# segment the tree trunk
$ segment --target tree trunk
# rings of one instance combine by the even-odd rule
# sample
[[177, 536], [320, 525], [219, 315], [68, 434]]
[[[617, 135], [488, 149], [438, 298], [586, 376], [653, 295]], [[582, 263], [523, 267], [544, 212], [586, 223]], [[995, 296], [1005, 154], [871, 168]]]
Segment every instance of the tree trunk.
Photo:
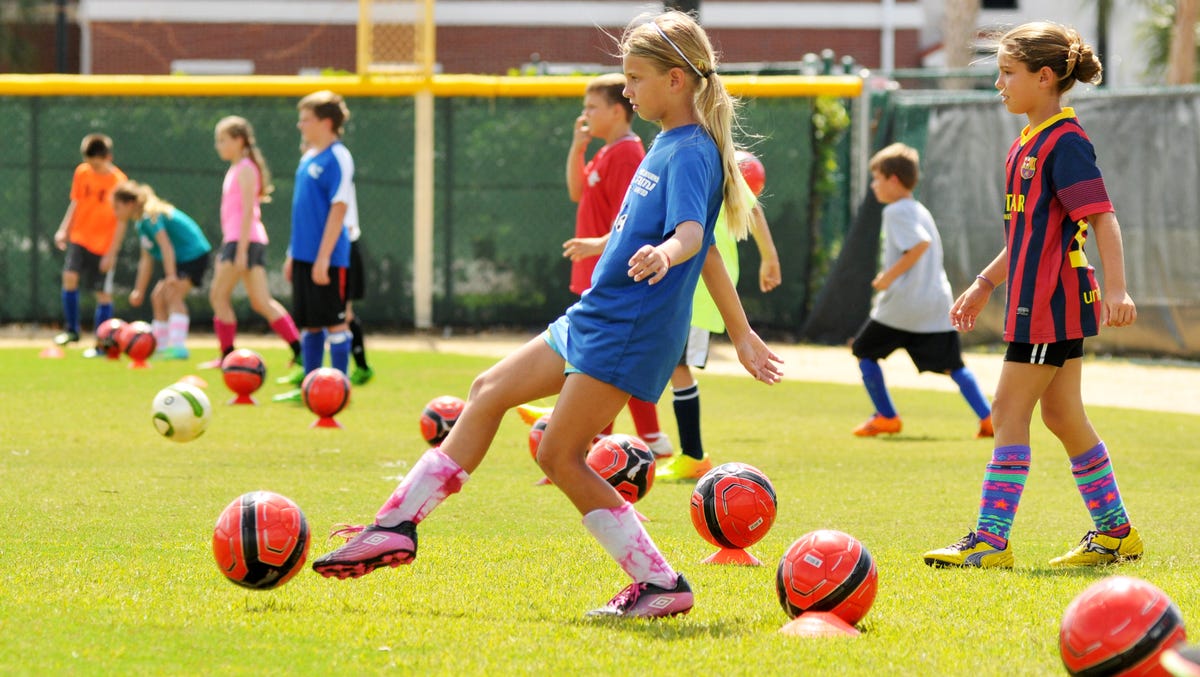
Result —
[[[975, 44], [977, 33], [977, 23], [981, 0], [947, 0], [943, 20], [943, 49], [945, 54], [947, 70], [958, 70], [968, 68], [975, 57]], [[969, 86], [969, 79], [951, 78], [942, 83], [944, 88], [953, 89], [961, 89]]]
[[1177, 0], [1175, 22], [1172, 32], [1167, 73], [1167, 84], [1174, 85], [1191, 84], [1195, 81], [1196, 59], [1196, 51], [1195, 30], [1199, 5], [1197, 0]]

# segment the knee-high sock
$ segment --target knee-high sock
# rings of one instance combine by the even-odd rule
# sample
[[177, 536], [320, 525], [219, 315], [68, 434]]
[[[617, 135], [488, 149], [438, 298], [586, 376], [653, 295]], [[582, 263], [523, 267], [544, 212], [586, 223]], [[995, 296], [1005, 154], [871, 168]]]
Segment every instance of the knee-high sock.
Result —
[[300, 335], [298, 330], [291, 315], [285, 312], [285, 313], [270, 323], [272, 330], [289, 345], [293, 352], [293, 362], [298, 362], [302, 361], [302, 350], [300, 342]]
[[583, 523], [588, 530], [635, 583], [649, 583], [666, 588], [674, 587], [678, 577], [653, 542], [638, 518], [632, 504], [626, 503], [613, 509], [598, 509], [583, 515]]
[[458, 492], [470, 476], [456, 462], [437, 448], [426, 451], [405, 477], [377, 513], [375, 520], [380, 526], [393, 527], [405, 521], [420, 522], [448, 496]]
[[357, 315], [349, 322], [350, 331], [352, 335], [351, 342], [351, 353], [356, 365], [360, 369], [369, 369], [365, 353], [364, 335], [362, 325]]
[[94, 320], [93, 331], [109, 319], [113, 318], [113, 305], [110, 303], [98, 303], [94, 315]]
[[168, 320], [168, 345], [171, 346], [181, 347], [185, 346], [186, 340], [189, 332], [190, 320], [189, 316], [184, 313], [170, 313]]
[[325, 344], [325, 329], [311, 331], [305, 330], [301, 334], [303, 368], [306, 374], [310, 373], [322, 366], [324, 360]]
[[329, 333], [328, 338], [331, 362], [331, 366], [345, 374], [348, 374], [351, 346], [351, 333], [347, 331]]
[[636, 431], [638, 436], [647, 442], [654, 442], [662, 435], [657, 414], [657, 404], [630, 397], [627, 405], [635, 426]]
[[236, 337], [237, 327], [237, 322], [226, 323], [214, 317], [213, 321], [214, 331], [218, 339], [222, 355], [227, 355], [233, 351]]
[[977, 527], [979, 537], [998, 548], [1006, 547], [1008, 538], [1028, 474], [1031, 460], [1031, 448], [1022, 444], [994, 448], [992, 459], [986, 468]]
[[169, 326], [168, 322], [159, 320], [152, 320], [151, 324], [152, 330], [152, 335], [154, 336], [156, 344], [160, 349], [169, 345], [168, 339], [169, 337]]
[[681, 453], [698, 460], [702, 459], [704, 455], [701, 433], [700, 420], [700, 400], [698, 384], [694, 383], [690, 386], [673, 390], [673, 408], [677, 422], [680, 441]]
[[1073, 475], [1080, 493], [1098, 531], [1117, 538], [1124, 538], [1129, 533], [1129, 521], [1112, 467], [1105, 443], [1101, 442], [1083, 454], [1071, 459]]
[[952, 372], [950, 376], [959, 388], [960, 392], [980, 420], [990, 416], [990, 406], [972, 371], [965, 366]]
[[79, 333], [80, 326], [79, 319], [79, 292], [77, 288], [76, 290], [62, 290], [62, 303], [64, 312], [65, 331]]
[[887, 389], [878, 361], [864, 358], [859, 360], [859, 365], [864, 385], [877, 413], [887, 418], [894, 418], [897, 414]]

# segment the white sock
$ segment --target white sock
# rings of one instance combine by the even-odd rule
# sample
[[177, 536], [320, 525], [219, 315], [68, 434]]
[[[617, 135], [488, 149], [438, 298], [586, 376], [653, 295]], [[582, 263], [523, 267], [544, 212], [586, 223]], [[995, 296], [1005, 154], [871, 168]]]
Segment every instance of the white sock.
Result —
[[677, 581], [677, 574], [666, 561], [640, 522], [631, 503], [625, 503], [619, 508], [594, 510], [583, 516], [583, 524], [635, 583], [649, 583], [667, 589], [674, 587]]
[[456, 462], [437, 448], [426, 451], [379, 510], [375, 519], [380, 526], [393, 527], [405, 521], [419, 522], [450, 495], [458, 492], [470, 476]]
[[168, 318], [167, 327], [168, 334], [167, 338], [167, 342], [169, 346], [183, 347], [185, 345], [189, 330], [190, 319], [188, 315], [183, 313], [171, 313]]
[[152, 320], [152, 335], [154, 336], [156, 344], [159, 348], [165, 348], [168, 344], [168, 321]]

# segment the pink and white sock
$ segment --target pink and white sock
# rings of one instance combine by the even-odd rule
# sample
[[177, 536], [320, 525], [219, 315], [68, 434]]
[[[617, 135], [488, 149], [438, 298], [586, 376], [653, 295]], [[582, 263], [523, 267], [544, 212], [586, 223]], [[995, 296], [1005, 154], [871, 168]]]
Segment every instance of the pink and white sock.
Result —
[[377, 513], [375, 520], [379, 526], [393, 527], [405, 521], [420, 522], [448, 496], [458, 492], [470, 477], [455, 461], [436, 447], [425, 452]]
[[585, 514], [582, 521], [587, 529], [630, 577], [635, 583], [648, 583], [665, 588], [672, 588], [676, 584], [677, 574], [666, 561], [642, 525], [632, 504], [624, 503], [621, 507], [610, 509], [598, 509]]
[[167, 327], [168, 336], [167, 345], [171, 346], [184, 347], [189, 331], [190, 320], [188, 315], [183, 313], [171, 313], [168, 318]]
[[168, 340], [169, 333], [168, 322], [159, 320], [151, 320], [152, 332], [157, 346], [165, 348], [169, 345]]

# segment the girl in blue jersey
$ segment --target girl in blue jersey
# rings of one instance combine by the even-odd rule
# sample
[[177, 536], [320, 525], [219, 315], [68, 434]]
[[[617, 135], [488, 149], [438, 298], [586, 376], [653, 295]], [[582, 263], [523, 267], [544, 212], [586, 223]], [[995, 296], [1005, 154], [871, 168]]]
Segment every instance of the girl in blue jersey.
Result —
[[[1011, 148], [1006, 165], [1006, 246], [951, 308], [951, 321], [957, 330], [970, 331], [996, 286], [1007, 281], [1005, 339], [1009, 342], [993, 405], [995, 449], [985, 472], [977, 528], [955, 544], [925, 553], [925, 562], [933, 566], [1013, 567], [1014, 559], [1008, 537], [1030, 467], [1030, 424], [1035, 405], [1040, 403], [1042, 420], [1067, 451], [1074, 479], [1094, 526], [1074, 549], [1050, 561], [1051, 566], [1096, 566], [1136, 559], [1143, 554], [1143, 544], [1125, 509], [1107, 449], [1085, 414], [1081, 393], [1081, 370], [1084, 338], [1097, 335], [1100, 326], [1123, 327], [1136, 321], [1136, 308], [1126, 289], [1121, 233], [1097, 163], [1094, 149], [1071, 109], [1061, 106], [1061, 98], [1077, 80], [1095, 84], [1101, 77], [1101, 62], [1073, 29], [1042, 22], [1022, 25], [1006, 33], [999, 42], [997, 88], [1009, 112], [1027, 116], [1028, 124]], [[1102, 296], [1083, 248], [1090, 232], [1094, 234], [1105, 274]]]
[[747, 229], [749, 212], [737, 195], [735, 150], [732, 136], [734, 104], [715, 71], [716, 59], [706, 34], [689, 15], [672, 11], [630, 24], [619, 43], [627, 82], [624, 93], [640, 116], [663, 127], [638, 170], [615, 221], [610, 241], [597, 265], [592, 288], [545, 332], [479, 376], [473, 383], [467, 405], [442, 446], [426, 452], [376, 514], [375, 521], [339, 549], [316, 560], [312, 567], [324, 576], [357, 577], [381, 567], [410, 563], [416, 554], [416, 525], [450, 494], [456, 493], [484, 458], [506, 411], [524, 402], [560, 394], [537, 455], [539, 466], [583, 515], [583, 524], [634, 581], [595, 614], [649, 617], [687, 613], [694, 603], [687, 581], [670, 567], [643, 527], [631, 505], [587, 465], [584, 452], [594, 435], [612, 420], [632, 395], [653, 402], [660, 397], [686, 341], [692, 295], [702, 274], [720, 310], [743, 366], [756, 378], [770, 385], [780, 379], [776, 357], [750, 328], [718, 252], [713, 249], [713, 227], [723, 198], [729, 208], [729, 226], [740, 235]]
[[162, 264], [163, 276], [155, 285], [150, 294], [153, 316], [152, 328], [161, 356], [170, 359], [187, 359], [186, 341], [190, 324], [186, 298], [192, 289], [201, 285], [209, 266], [210, 243], [194, 220], [182, 211], [158, 197], [149, 185], [127, 180], [113, 190], [114, 211], [121, 222], [133, 220], [142, 247], [135, 282], [129, 297], [130, 304], [135, 307], [142, 305], [156, 260]]

